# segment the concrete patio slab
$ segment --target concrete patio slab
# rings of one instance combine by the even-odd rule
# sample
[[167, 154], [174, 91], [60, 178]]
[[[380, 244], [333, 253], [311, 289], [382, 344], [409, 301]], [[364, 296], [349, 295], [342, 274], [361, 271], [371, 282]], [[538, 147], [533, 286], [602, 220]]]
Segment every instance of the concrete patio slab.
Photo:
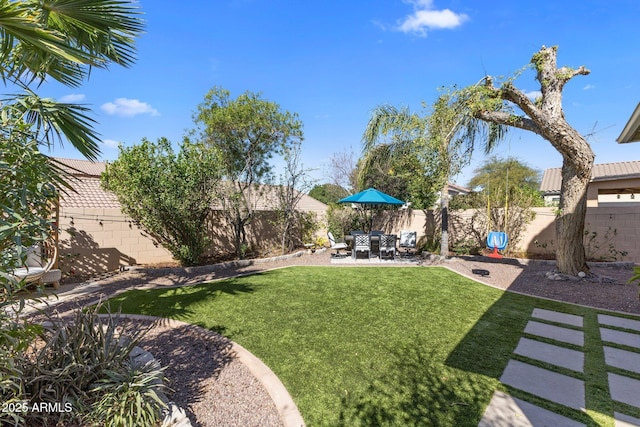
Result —
[[640, 320], [636, 320], [607, 315], [599, 314], [598, 317], [598, 321], [600, 324], [618, 327], [633, 330], [640, 332]]
[[612, 373], [608, 373], [608, 378], [611, 398], [616, 401], [628, 404], [637, 408], [640, 408], [640, 380], [638, 380]]
[[516, 354], [562, 367], [578, 372], [583, 372], [584, 360], [584, 353], [582, 352], [526, 338], [521, 338], [514, 352]]
[[640, 374], [640, 353], [632, 352], [615, 348], [604, 346], [605, 362], [608, 366], [615, 367]]
[[529, 321], [526, 326], [524, 332], [529, 334], [552, 339], [557, 341], [564, 342], [580, 346], [584, 346], [584, 333], [580, 331], [542, 323], [534, 321]]
[[398, 256], [394, 259], [382, 259], [376, 256], [369, 259], [368, 257], [355, 259], [349, 255], [345, 257], [333, 257], [329, 260], [331, 264], [345, 264], [368, 265], [372, 264], [377, 265], [420, 265], [424, 260], [418, 257], [402, 257]]
[[555, 413], [522, 400], [510, 396], [500, 391], [496, 391], [479, 424], [478, 427], [526, 427], [549, 426], [582, 427], [584, 424]]
[[640, 334], [631, 333], [627, 332], [619, 331], [601, 327], [600, 332], [602, 341], [614, 343], [636, 348], [640, 348]]
[[508, 385], [554, 402], [576, 409], [581, 409], [585, 407], [585, 389], [583, 381], [575, 378], [514, 360], [510, 360], [500, 380], [504, 384]]
[[640, 419], [627, 415], [616, 412], [614, 412], [614, 427], [640, 427]]
[[573, 315], [549, 310], [543, 309], [535, 308], [532, 313], [532, 317], [546, 320], [558, 323], [562, 323], [583, 328], [583, 320], [582, 316]]

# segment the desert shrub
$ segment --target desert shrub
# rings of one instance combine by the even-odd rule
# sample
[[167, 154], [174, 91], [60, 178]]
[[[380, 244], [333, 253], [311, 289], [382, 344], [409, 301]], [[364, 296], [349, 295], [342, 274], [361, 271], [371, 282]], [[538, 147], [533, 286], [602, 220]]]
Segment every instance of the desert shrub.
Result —
[[101, 178], [103, 188], [115, 193], [122, 208], [123, 213], [131, 217], [136, 225], [145, 231], [151, 238], [169, 251], [175, 259], [185, 266], [197, 264], [201, 256], [209, 244], [207, 234], [203, 231], [214, 201], [216, 189], [220, 187], [219, 159], [216, 152], [185, 140], [181, 145], [179, 152], [175, 153], [169, 140], [161, 138], [155, 143], [145, 139], [138, 145], [130, 147], [121, 146], [118, 160], [108, 164]]
[[[44, 327], [32, 325], [31, 337], [37, 335], [37, 339], [31, 340], [28, 348], [14, 346], [12, 364], [16, 370], [2, 377], [2, 401], [22, 402], [24, 408], [31, 408], [35, 405], [58, 407], [59, 411], [36, 411], [4, 412], [0, 414], [0, 420], [3, 424], [24, 425], [45, 425], [96, 422], [100, 425], [129, 426], [152, 425], [159, 420], [164, 403], [161, 398], [162, 394], [164, 375], [157, 363], [139, 366], [130, 357], [131, 351], [146, 331], [142, 329], [128, 331], [120, 324], [118, 315], [108, 314], [104, 319], [97, 315], [101, 305], [85, 310], [76, 310], [72, 319], [68, 321], [51, 317]], [[19, 380], [12, 379], [16, 373], [20, 373]]]
[[465, 239], [454, 242], [451, 250], [457, 255], [463, 255], [478, 254], [480, 250], [480, 247], [475, 239]]
[[637, 267], [637, 266], [633, 268], [634, 272], [634, 276], [629, 279], [628, 283], [638, 282], [639, 290], [638, 297], [640, 300], [640, 267]]
[[332, 232], [337, 239], [353, 230], [364, 229], [363, 219], [361, 215], [359, 215], [358, 211], [346, 205], [330, 205], [327, 212], [328, 231]]
[[105, 377], [96, 382], [90, 392], [100, 397], [92, 404], [91, 419], [98, 424], [116, 427], [139, 426], [151, 426], [158, 421], [162, 410], [166, 405], [158, 393], [164, 386], [162, 381], [163, 377], [163, 371], [158, 361], [153, 360], [141, 365], [128, 359], [124, 364], [112, 370], [104, 370]]

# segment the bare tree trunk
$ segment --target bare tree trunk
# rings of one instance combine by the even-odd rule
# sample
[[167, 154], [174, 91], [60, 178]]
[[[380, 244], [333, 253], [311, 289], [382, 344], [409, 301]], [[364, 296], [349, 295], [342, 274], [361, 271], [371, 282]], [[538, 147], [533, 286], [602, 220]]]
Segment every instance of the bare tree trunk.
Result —
[[516, 127], [536, 133], [551, 143], [563, 158], [561, 193], [559, 212], [556, 222], [557, 242], [556, 258], [559, 271], [566, 274], [577, 275], [580, 271], [588, 272], [583, 238], [586, 210], [587, 188], [590, 180], [595, 156], [588, 142], [573, 128], [566, 122], [562, 108], [562, 91], [565, 84], [575, 76], [590, 74], [584, 66], [574, 69], [566, 67], [557, 68], [557, 48], [543, 46], [540, 51], [533, 55], [531, 62], [537, 71], [537, 79], [541, 86], [541, 97], [534, 102], [521, 91], [515, 88], [511, 81], [507, 81], [499, 89], [494, 87], [490, 77], [485, 77], [485, 87], [490, 93], [489, 98], [499, 98], [517, 105], [526, 115], [520, 116], [506, 112], [498, 112], [476, 107], [475, 115], [482, 120]]
[[580, 171], [576, 171], [576, 165], [572, 165], [573, 160], [565, 158], [563, 162], [562, 175], [561, 197], [558, 216], [556, 220], [556, 233], [557, 237], [556, 256], [558, 270], [566, 274], [576, 275], [581, 271], [588, 272], [589, 268], [586, 264], [586, 258], [583, 240], [586, 210], [586, 203], [587, 187], [589, 183], [591, 174], [591, 165], [583, 165]]
[[448, 207], [449, 203], [448, 194], [448, 182], [445, 183], [441, 191], [441, 256], [445, 256], [445, 257], [449, 255], [449, 247], [448, 224]]

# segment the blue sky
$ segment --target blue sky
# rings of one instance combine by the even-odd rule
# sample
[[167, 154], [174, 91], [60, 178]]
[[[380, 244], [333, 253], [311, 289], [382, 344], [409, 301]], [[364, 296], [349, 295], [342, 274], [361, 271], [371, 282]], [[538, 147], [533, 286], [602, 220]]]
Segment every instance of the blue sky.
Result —
[[[108, 71], [94, 70], [89, 81], [73, 90], [53, 83], [41, 86], [41, 95], [90, 105], [103, 140], [101, 160], [116, 160], [118, 141], [129, 147], [145, 137], [153, 140], [165, 136], [178, 145], [186, 131], [194, 127], [192, 115], [208, 90], [218, 85], [231, 91], [233, 98], [245, 91], [260, 92], [264, 98], [277, 103], [285, 110], [298, 113], [304, 125], [303, 162], [321, 182], [326, 180], [328, 161], [333, 154], [353, 150], [358, 156], [361, 150], [361, 137], [373, 108], [386, 103], [419, 111], [422, 102], [433, 103], [441, 86], [474, 84], [485, 75], [509, 76], [524, 66], [541, 46], [559, 45], [558, 66], [586, 66], [592, 74], [575, 78], [565, 86], [563, 105], [567, 121], [588, 138], [596, 154], [596, 163], [640, 160], [640, 143], [620, 145], [615, 142], [640, 99], [640, 57], [638, 53], [640, 4], [637, 0], [564, 1], [358, 0], [193, 0], [179, 4], [168, 0], [139, 0], [147, 22], [146, 32], [138, 41], [138, 60], [131, 69], [113, 67]], [[537, 169], [561, 166], [561, 158], [548, 142], [533, 134], [514, 129], [493, 154], [515, 156]], [[485, 157], [477, 150], [470, 166], [454, 180], [463, 186]], [[540, 90], [532, 72], [525, 72], [515, 83], [525, 92]], [[71, 147], [56, 147], [50, 154], [61, 157], [82, 158]]]

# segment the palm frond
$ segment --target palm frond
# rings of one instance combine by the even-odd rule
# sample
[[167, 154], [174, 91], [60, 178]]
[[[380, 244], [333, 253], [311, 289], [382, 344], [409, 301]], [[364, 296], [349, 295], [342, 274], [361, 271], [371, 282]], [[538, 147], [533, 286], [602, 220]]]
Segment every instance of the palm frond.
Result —
[[392, 151], [404, 147], [408, 141], [419, 136], [424, 130], [424, 122], [419, 116], [412, 114], [407, 107], [399, 109], [390, 105], [380, 105], [373, 110], [362, 138], [364, 153], [372, 150], [380, 141], [384, 137], [389, 137]]
[[30, 91], [21, 95], [12, 95], [12, 107], [21, 115], [23, 122], [35, 128], [35, 134], [42, 144], [50, 147], [57, 142], [62, 145], [65, 139], [70, 143], [84, 156], [90, 160], [96, 160], [99, 153], [99, 135], [92, 127], [95, 121], [86, 114], [91, 110], [81, 105], [57, 102], [52, 99], [42, 98]]
[[43, 80], [47, 75], [69, 86], [77, 86], [87, 77], [91, 67], [104, 68], [111, 62], [127, 67], [135, 61], [135, 49], [134, 38], [143, 31], [144, 21], [138, 16], [142, 14], [132, 1], [102, 0], [61, 0], [13, 2], [9, 0], [0, 0], [0, 75], [3, 80], [11, 79], [15, 81], [25, 78], [30, 81]]

